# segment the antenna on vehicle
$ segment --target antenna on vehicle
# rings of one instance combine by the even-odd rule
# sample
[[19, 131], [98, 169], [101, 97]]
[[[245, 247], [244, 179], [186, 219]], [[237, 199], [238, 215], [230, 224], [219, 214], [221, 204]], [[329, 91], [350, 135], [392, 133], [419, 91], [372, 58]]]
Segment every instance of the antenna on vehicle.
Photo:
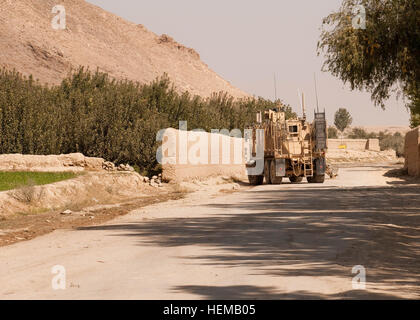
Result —
[[305, 104], [304, 95], [303, 91], [302, 93], [302, 109], [303, 119], [307, 120], [306, 119]]
[[298, 97], [298, 101], [301, 108], [302, 108], [301, 97], [300, 90], [298, 87], [297, 91]]
[[319, 112], [319, 106], [318, 95], [317, 88], [316, 75], [314, 71], [314, 76], [315, 90], [316, 98], [317, 112]]
[[300, 90], [298, 87], [297, 91], [298, 97], [298, 101], [301, 109], [303, 109], [302, 100]]
[[274, 72], [274, 87], [275, 101], [277, 101], [277, 86], [276, 75]]

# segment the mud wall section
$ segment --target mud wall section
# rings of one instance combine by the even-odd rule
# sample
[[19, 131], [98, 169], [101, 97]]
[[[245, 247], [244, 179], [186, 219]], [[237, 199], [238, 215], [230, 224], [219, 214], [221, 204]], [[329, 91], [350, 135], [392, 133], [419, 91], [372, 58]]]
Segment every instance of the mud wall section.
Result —
[[419, 127], [407, 133], [405, 139], [405, 166], [408, 171], [408, 174], [412, 176], [420, 176], [420, 127]]
[[331, 150], [341, 149], [341, 148], [350, 150], [359, 151], [369, 150], [372, 151], [380, 151], [379, 140], [377, 139], [329, 139], [328, 142], [328, 148]]
[[224, 134], [202, 132], [182, 131], [174, 129], [168, 129], [163, 132], [161, 137], [162, 145], [160, 152], [162, 156], [161, 162], [162, 166], [162, 177], [164, 181], [185, 181], [204, 178], [212, 176], [241, 176], [246, 173], [244, 151], [244, 139], [232, 137], [228, 135]]

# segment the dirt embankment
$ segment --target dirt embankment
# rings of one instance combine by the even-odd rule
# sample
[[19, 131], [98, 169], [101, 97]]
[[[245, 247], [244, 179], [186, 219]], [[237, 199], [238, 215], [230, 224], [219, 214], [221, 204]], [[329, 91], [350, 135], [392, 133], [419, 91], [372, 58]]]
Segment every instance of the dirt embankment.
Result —
[[178, 199], [183, 197], [186, 191], [179, 190], [173, 186], [156, 189], [143, 181], [142, 177], [135, 173], [90, 173], [77, 178], [53, 184], [14, 190], [0, 193], [0, 246], [31, 239], [58, 229], [69, 229], [103, 223], [118, 216], [126, 214], [132, 210], [152, 204]]
[[46, 185], [36, 186], [24, 186], [20, 188], [8, 191], [0, 192], [0, 217], [4, 217], [17, 213], [27, 213], [54, 210], [64, 210], [68, 209], [75, 210], [84, 206], [100, 203], [113, 203], [126, 198], [139, 196], [143, 194], [149, 186], [145, 184], [142, 177], [136, 173], [122, 172], [115, 172], [111, 173], [103, 172], [96, 172], [94, 173], [86, 173], [76, 178]]
[[74, 154], [50, 155], [33, 155], [11, 154], [0, 154], [0, 171], [21, 171], [44, 172], [64, 172], [68, 171], [75, 172], [80, 172], [86, 170], [103, 170], [106, 162], [103, 158], [97, 158], [87, 157], [80, 153], [72, 153]]
[[[0, 192], [0, 234], [1, 242], [8, 244], [21, 239], [31, 238], [39, 234], [63, 227], [68, 227], [73, 224], [84, 224], [95, 216], [90, 214], [91, 210], [104, 205], [113, 205], [146, 198], [154, 192], [159, 186], [155, 181], [139, 175], [128, 165], [117, 166], [100, 158], [86, 157], [78, 152], [73, 154], [53, 155], [44, 156], [40, 155], [0, 154], [0, 171], [64, 172], [70, 171], [79, 173], [76, 178], [45, 185], [34, 185], [28, 184], [12, 190]], [[62, 220], [67, 215], [78, 218]], [[94, 221], [100, 221], [104, 219], [100, 216]]]
[[91, 158], [78, 154], [39, 156], [15, 154], [11, 155], [0, 155], [0, 171], [39, 171], [48, 172], [75, 171], [79, 175], [75, 178], [46, 185], [28, 185], [12, 190], [0, 192], [0, 246], [30, 239], [57, 229], [81, 227], [105, 222], [118, 216], [126, 214], [135, 209], [152, 204], [183, 198], [193, 191], [199, 195], [204, 192], [206, 198], [212, 193], [231, 192], [240, 189], [238, 181], [229, 176], [223, 177], [216, 177], [204, 180], [197, 179], [184, 182], [166, 184], [161, 182], [161, 175], [150, 178], [140, 175], [127, 165], [117, 166], [100, 158]]
[[57, 15], [50, 12], [59, 2], [52, 0], [22, 0], [18, 1], [2, 0], [0, 7], [0, 66], [19, 71], [26, 75], [32, 74], [43, 83], [57, 84], [68, 75], [69, 71], [80, 66], [87, 66], [94, 70], [98, 69], [117, 79], [127, 79], [147, 83], [167, 73], [177, 88], [181, 91], [187, 90], [194, 94], [209, 96], [214, 92], [225, 91], [235, 97], [249, 96], [244, 92], [236, 88], [213, 71], [201, 60], [197, 52], [178, 43], [168, 35], [157, 35], [142, 26], [127, 21], [98, 7], [81, 0], [63, 0], [59, 4], [66, 8], [66, 30], [54, 30], [51, 25], [53, 18]]
[[[101, 173], [97, 172], [87, 174], [74, 179], [44, 186], [34, 187], [24, 190], [19, 189], [0, 193], [0, 247], [22, 241], [29, 240], [58, 229], [73, 229], [81, 227], [101, 224], [135, 210], [146, 206], [184, 198], [190, 195], [198, 199], [208, 198], [221, 193], [228, 194], [247, 187], [245, 183], [230, 177], [215, 177], [205, 180], [194, 180], [187, 182], [164, 184], [159, 186], [147, 183], [137, 173], [125, 172]], [[31, 201], [26, 200], [29, 194]]]

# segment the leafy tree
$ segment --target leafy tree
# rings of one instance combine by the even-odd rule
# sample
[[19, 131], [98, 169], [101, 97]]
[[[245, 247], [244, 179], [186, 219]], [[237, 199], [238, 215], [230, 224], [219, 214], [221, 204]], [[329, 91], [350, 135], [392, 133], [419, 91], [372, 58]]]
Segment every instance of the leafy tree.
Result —
[[349, 112], [344, 108], [340, 108], [335, 114], [335, 118], [334, 123], [337, 129], [342, 133], [346, 130], [345, 129], [351, 125], [353, 119], [352, 118]]
[[338, 132], [336, 128], [331, 126], [329, 127], [328, 128], [328, 138], [331, 139], [337, 139], [338, 137]]
[[[323, 70], [330, 72], [345, 83], [349, 83], [352, 89], [366, 90], [370, 92], [373, 101], [384, 108], [384, 101], [389, 98], [391, 93], [395, 91], [402, 93], [407, 101], [406, 106], [411, 110], [411, 126], [420, 125], [420, 44], [420, 2], [411, 0], [344, 0], [339, 11], [331, 14], [323, 19], [323, 26], [320, 40], [318, 44], [318, 54], [325, 53], [325, 58]], [[364, 5], [366, 16], [366, 23], [365, 28], [354, 28], [353, 21], [357, 13], [357, 5]]]

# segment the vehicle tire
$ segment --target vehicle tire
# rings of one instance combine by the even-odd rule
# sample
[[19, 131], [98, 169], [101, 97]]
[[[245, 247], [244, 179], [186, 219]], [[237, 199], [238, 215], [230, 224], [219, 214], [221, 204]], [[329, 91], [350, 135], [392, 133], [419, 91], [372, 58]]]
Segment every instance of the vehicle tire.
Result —
[[270, 180], [272, 184], [281, 184], [283, 178], [281, 177], [277, 177], [276, 174], [276, 167], [275, 169], [276, 162], [277, 161], [273, 160], [270, 165]]
[[325, 175], [317, 175], [319, 176], [307, 177], [308, 184], [309, 183], [324, 183], [325, 179]]
[[303, 181], [303, 177], [300, 177], [293, 175], [289, 177], [290, 182], [293, 183], [299, 183]]
[[256, 185], [262, 185], [263, 183], [264, 177], [263, 175], [253, 176], [255, 175], [252, 175], [248, 176], [249, 183], [252, 185], [258, 186]]
[[264, 174], [265, 182], [266, 184], [270, 184], [273, 182], [271, 182], [270, 165], [273, 162], [270, 160], [265, 160], [264, 167]]

